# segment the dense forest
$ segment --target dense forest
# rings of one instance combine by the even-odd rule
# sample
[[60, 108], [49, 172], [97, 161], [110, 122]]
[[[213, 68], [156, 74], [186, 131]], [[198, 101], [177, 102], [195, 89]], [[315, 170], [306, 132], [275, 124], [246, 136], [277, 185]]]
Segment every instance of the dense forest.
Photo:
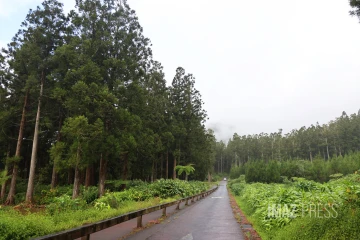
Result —
[[55, 0], [45, 0], [40, 7], [29, 11], [19, 30], [0, 55], [0, 127], [0, 148], [1, 156], [0, 169], [1, 199], [7, 204], [13, 204], [17, 181], [22, 180], [27, 181], [26, 202], [33, 202], [34, 184], [51, 184], [52, 189], [60, 184], [73, 184], [73, 198], [78, 197], [80, 185], [90, 186], [98, 185], [100, 196], [104, 194], [106, 179], [139, 179], [150, 181], [161, 178], [185, 177], [176, 175], [175, 166], [193, 166], [196, 170], [189, 178], [204, 180], [211, 174], [215, 159], [213, 152], [216, 140], [212, 131], [205, 128], [206, 115], [200, 93], [195, 87], [195, 78], [180, 67], [175, 72], [171, 85], [167, 85], [161, 64], [153, 59], [150, 40], [143, 35], [143, 31], [135, 12], [130, 7], [125, 0], [76, 0], [75, 9], [68, 14], [63, 13], [62, 3]]
[[299, 129], [295, 129], [288, 133], [284, 134], [280, 128], [278, 132], [270, 133], [264, 133], [240, 136], [236, 132], [230, 140], [226, 144], [221, 141], [216, 143], [216, 159], [215, 168], [217, 172], [228, 172], [231, 166], [241, 166], [248, 162], [259, 160], [266, 162], [273, 160], [281, 161], [294, 160], [307, 160], [312, 163], [314, 159], [330, 160], [335, 157], [343, 157], [346, 155], [351, 154], [360, 150], [360, 110], [358, 114], [353, 114], [349, 116], [344, 112], [337, 118], [327, 124], [321, 125], [317, 123], [308, 127], [303, 126]]

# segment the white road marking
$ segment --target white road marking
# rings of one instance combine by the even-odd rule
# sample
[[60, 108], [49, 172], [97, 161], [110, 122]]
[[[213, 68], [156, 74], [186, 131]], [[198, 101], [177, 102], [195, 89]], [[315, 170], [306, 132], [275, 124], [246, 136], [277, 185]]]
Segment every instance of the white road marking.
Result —
[[210, 197], [213, 198], [220, 199], [224, 197]]
[[180, 240], [193, 240], [193, 238], [192, 233], [189, 233], [189, 234], [181, 238]]

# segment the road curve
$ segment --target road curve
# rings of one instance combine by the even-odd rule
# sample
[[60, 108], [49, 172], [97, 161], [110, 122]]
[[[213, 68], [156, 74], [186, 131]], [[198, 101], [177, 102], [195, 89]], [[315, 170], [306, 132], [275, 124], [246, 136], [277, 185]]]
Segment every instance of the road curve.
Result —
[[155, 225], [152, 227], [139, 232], [125, 239], [129, 240], [209, 240], [239, 240], [244, 239], [240, 226], [235, 219], [230, 204], [226, 186], [226, 182], [221, 182], [217, 191], [196, 203], [186, 207], [170, 217], [160, 224]]

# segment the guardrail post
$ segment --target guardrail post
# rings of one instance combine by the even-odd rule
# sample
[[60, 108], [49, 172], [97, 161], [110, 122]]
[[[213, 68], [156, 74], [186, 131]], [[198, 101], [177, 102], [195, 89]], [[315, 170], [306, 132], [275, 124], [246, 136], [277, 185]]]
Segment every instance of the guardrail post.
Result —
[[176, 210], [180, 210], [180, 205], [181, 201], [179, 201], [177, 205]]
[[137, 217], [137, 228], [141, 228], [142, 226], [142, 216], [143, 215]]
[[192, 197], [191, 200], [192, 204], [194, 201], [194, 197]]
[[87, 235], [82, 237], [81, 236], [81, 240], [90, 240], [90, 234]]
[[188, 203], [188, 199], [187, 197], [185, 204], [187, 207]]
[[166, 216], [166, 208], [167, 207], [163, 208], [162, 215], [162, 216]]

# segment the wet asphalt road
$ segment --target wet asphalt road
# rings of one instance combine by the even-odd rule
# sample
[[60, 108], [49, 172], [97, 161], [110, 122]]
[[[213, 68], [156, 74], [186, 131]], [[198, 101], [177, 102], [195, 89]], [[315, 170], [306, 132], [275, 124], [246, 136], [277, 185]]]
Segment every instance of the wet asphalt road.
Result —
[[127, 240], [213, 240], [239, 240], [244, 239], [240, 226], [235, 219], [230, 204], [226, 186], [226, 182], [221, 182], [218, 190], [205, 198], [189, 206], [185, 207], [181, 210], [164, 221], [163, 223], [155, 225], [148, 229], [139, 232], [127, 238]]

